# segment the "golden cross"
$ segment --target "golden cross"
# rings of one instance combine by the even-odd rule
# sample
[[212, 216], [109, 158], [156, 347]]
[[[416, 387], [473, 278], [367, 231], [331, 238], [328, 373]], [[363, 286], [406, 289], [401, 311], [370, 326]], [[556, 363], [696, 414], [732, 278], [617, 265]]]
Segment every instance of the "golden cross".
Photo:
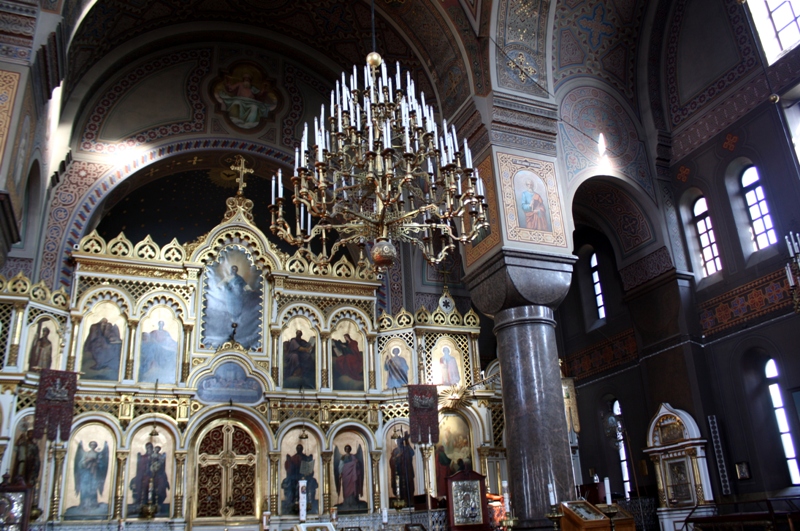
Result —
[[244, 157], [240, 155], [236, 155], [235, 164], [231, 166], [231, 169], [238, 172], [239, 174], [237, 181], [239, 185], [239, 189], [237, 195], [243, 195], [243, 190], [246, 186], [245, 179], [245, 175], [249, 173], [254, 173], [254, 169], [248, 168], [246, 166]]
[[161, 170], [159, 170], [152, 168], [151, 169], [148, 173], [149, 176], [153, 177], [155, 172], [156, 173], [160, 171]]
[[195, 155], [191, 161], [188, 161], [192, 163], [192, 165], [196, 165], [198, 161], [199, 162], [202, 162], [203, 159], [200, 159], [196, 156]]

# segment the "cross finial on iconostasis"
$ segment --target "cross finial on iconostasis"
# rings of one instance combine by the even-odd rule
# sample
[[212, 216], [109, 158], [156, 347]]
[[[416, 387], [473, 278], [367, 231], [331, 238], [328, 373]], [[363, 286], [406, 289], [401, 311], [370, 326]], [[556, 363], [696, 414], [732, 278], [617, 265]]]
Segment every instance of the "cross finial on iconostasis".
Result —
[[239, 187], [237, 195], [243, 195], [243, 191], [246, 186], [245, 179], [245, 175], [250, 173], [254, 173], [254, 169], [245, 167], [246, 165], [244, 157], [240, 155], [236, 155], [235, 164], [231, 166], [231, 170], [237, 171], [240, 174], [237, 180]]

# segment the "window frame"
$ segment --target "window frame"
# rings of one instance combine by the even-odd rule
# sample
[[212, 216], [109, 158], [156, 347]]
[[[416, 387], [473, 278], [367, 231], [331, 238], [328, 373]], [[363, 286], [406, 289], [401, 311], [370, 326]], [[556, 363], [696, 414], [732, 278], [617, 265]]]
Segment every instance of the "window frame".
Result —
[[780, 370], [774, 358], [770, 358], [763, 366], [764, 380], [768, 390], [767, 392], [770, 398], [770, 404], [776, 417], [776, 422], [782, 446], [792, 485], [800, 485], [800, 468], [798, 464], [799, 458], [797, 452], [797, 446], [792, 431], [790, 418], [786, 410], [786, 403], [783, 390], [779, 380], [780, 376]]
[[[704, 279], [723, 270], [718, 244], [710, 211], [708, 200], [703, 194], [694, 199], [691, 205], [691, 223], [695, 229], [695, 233], [699, 247], [699, 261], [702, 267], [704, 274]], [[698, 214], [697, 211], [697, 206], [700, 201], [705, 201], [705, 210]], [[711, 258], [706, 260], [706, 249], [710, 250]], [[703, 243], [703, 236], [707, 236], [709, 242], [707, 245]], [[709, 263], [714, 267], [714, 271], [709, 271]]]
[[[800, 9], [796, 14], [789, 0], [783, 0], [777, 8], [771, 10], [766, 0], [750, 0], [746, 2], [753, 25], [753, 31], [768, 65], [772, 65], [800, 44]], [[785, 6], [789, 7], [794, 18], [779, 30], [775, 21], [775, 14]], [[794, 41], [785, 45], [781, 41], [780, 33], [788, 29], [793, 25], [797, 35]]]
[[605, 307], [605, 299], [603, 295], [602, 283], [600, 278], [599, 267], [597, 257], [597, 253], [593, 251], [589, 259], [589, 268], [593, 291], [593, 296], [595, 303], [595, 308], [598, 321], [599, 320], [605, 321], [607, 315]]
[[[754, 253], [766, 250], [778, 243], [774, 220], [764, 188], [761, 174], [754, 163], [745, 167], [740, 173], [738, 181], [740, 188], [740, 193], [744, 203], [750, 226], [750, 239], [752, 243]], [[751, 170], [755, 172], [757, 178], [749, 184], [744, 184], [745, 177]], [[759, 238], [762, 234], [767, 240], [767, 244], [763, 246], [759, 242]], [[757, 225], [760, 221], [764, 225], [764, 229], [758, 233]], [[753, 210], [757, 206], [759, 211], [759, 216], [754, 219]], [[754, 201], [750, 201], [751, 194]]]

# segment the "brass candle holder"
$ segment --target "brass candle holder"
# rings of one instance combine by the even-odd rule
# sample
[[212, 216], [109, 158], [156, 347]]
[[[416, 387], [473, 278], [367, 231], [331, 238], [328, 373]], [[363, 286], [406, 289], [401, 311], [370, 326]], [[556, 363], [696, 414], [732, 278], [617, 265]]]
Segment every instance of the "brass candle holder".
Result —
[[560, 528], [560, 521], [563, 517], [560, 504], [555, 504], [550, 506], [550, 511], [544, 515], [545, 517], [553, 522], [553, 527], [554, 531], [558, 531]]

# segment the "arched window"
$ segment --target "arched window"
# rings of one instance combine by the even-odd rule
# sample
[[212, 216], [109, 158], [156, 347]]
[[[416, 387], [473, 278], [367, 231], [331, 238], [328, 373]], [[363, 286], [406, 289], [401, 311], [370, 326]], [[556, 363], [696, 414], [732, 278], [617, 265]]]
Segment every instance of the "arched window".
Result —
[[692, 209], [693, 217], [692, 222], [697, 231], [700, 247], [700, 258], [704, 271], [704, 276], [708, 276], [722, 270], [721, 262], [714, 232], [712, 226], [712, 221], [709, 214], [706, 198], [701, 196], [694, 203]]
[[765, 375], [778, 425], [785, 456], [793, 485], [800, 484], [800, 469], [798, 469], [797, 457], [791, 432], [783, 402], [781, 390], [778, 381], [779, 374], [777, 365], [772, 358], [765, 364]]
[[617, 424], [616, 436], [623, 482], [626, 500], [630, 498], [630, 480], [627, 455], [625, 447], [624, 435], [620, 420], [622, 415], [621, 408], [619, 401], [615, 400], [612, 408], [614, 416], [618, 419]]
[[784, 0], [751, 0], [746, 3], [750, 9], [757, 31], [759, 39], [769, 64], [774, 63], [783, 52], [794, 47], [800, 40], [800, 26], [797, 21], [800, 17], [800, 6], [796, 1]]
[[742, 173], [740, 181], [750, 220], [752, 241], [755, 250], [761, 250], [777, 242], [773, 224], [764, 192], [760, 182], [760, 177], [756, 166], [750, 166]]
[[595, 302], [599, 319], [604, 319], [606, 314], [605, 313], [604, 301], [602, 291], [602, 287], [600, 281], [598, 267], [597, 257], [596, 253], [592, 253], [590, 260], [590, 270], [592, 277], [593, 286], [595, 297]]

